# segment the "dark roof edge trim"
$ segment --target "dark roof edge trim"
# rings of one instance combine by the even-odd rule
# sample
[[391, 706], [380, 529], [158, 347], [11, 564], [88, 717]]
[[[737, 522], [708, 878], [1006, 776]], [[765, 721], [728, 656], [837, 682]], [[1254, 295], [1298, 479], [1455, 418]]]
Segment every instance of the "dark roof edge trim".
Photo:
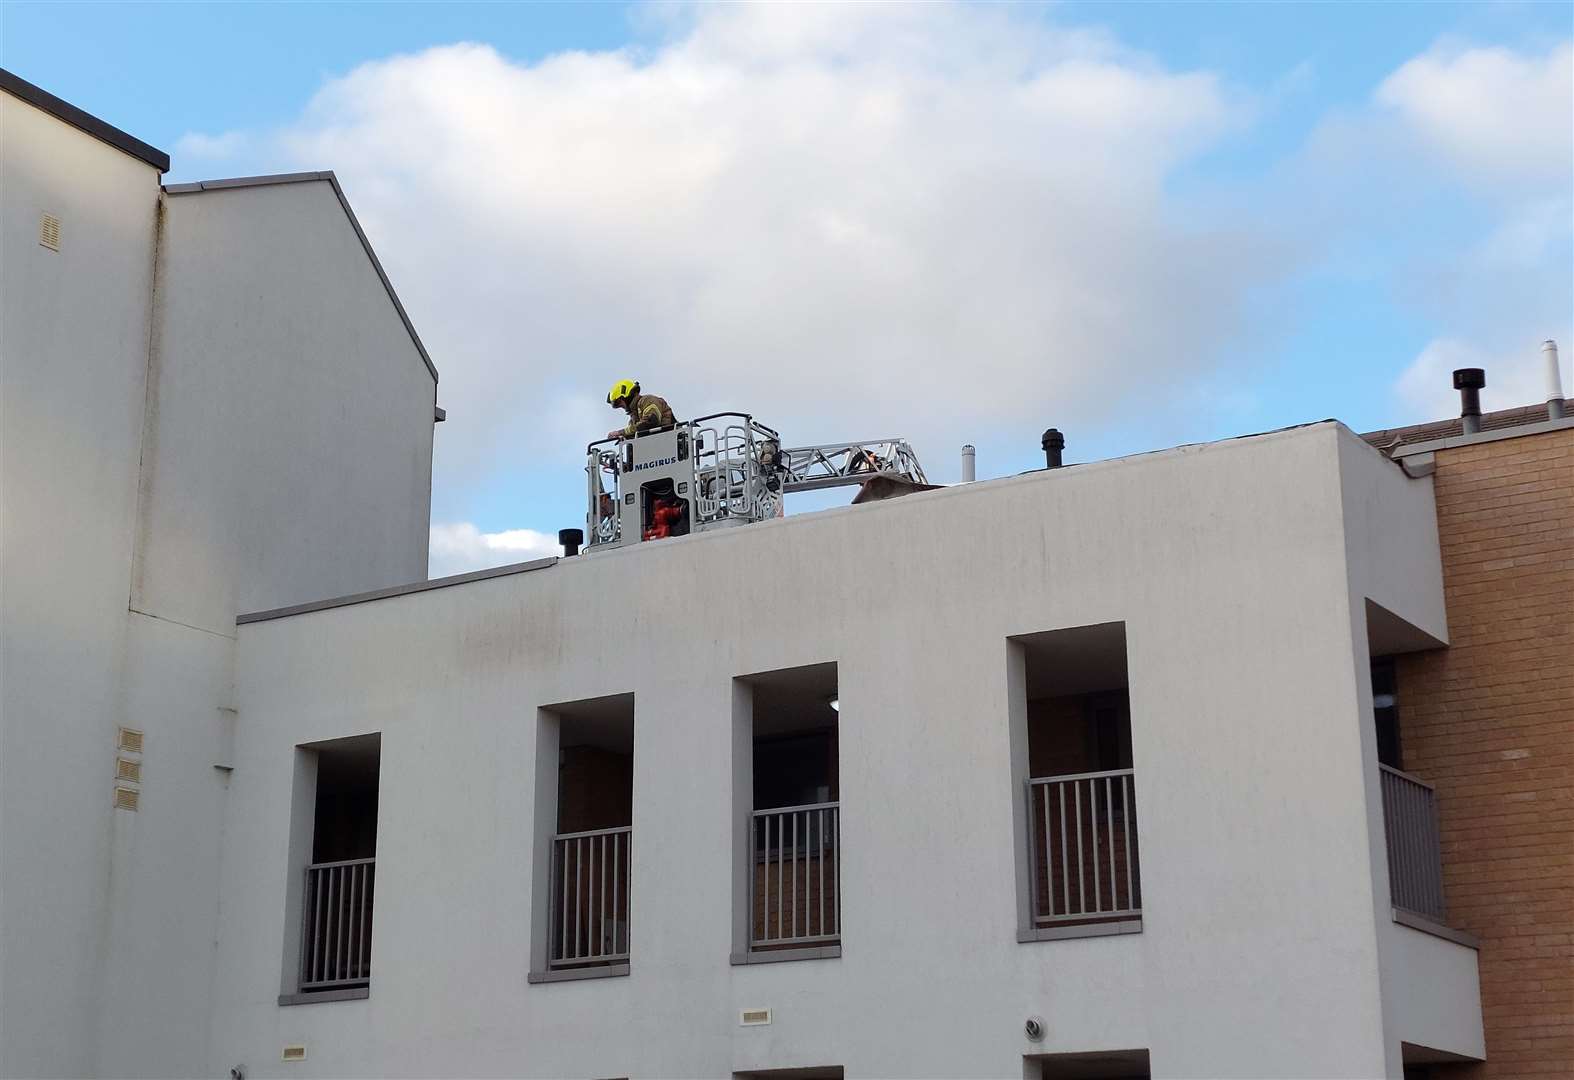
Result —
[[190, 183], [165, 185], [164, 190], [167, 195], [182, 195], [214, 190], [266, 186], [324, 180], [330, 184], [420, 356], [435, 383], [439, 380], [439, 374], [376, 253], [358, 220], [335, 174], [331, 171], [318, 171], [230, 178]]
[[0, 68], [0, 88], [31, 105], [131, 156], [157, 169], [161, 175], [170, 169], [169, 155], [23, 79], [8, 70]]
[[1563, 418], [1488, 430], [1466, 435], [1461, 435], [1421, 442], [1402, 444], [1388, 452], [1388, 456], [1396, 460], [1420, 454], [1478, 444], [1536, 435], [1574, 428], [1574, 417]]
[[479, 581], [529, 572], [550, 567], [559, 561], [557, 556], [545, 558], [356, 594], [240, 615], [236, 619], [236, 626], [277, 619], [324, 610], [355, 605], [392, 597], [407, 595]]

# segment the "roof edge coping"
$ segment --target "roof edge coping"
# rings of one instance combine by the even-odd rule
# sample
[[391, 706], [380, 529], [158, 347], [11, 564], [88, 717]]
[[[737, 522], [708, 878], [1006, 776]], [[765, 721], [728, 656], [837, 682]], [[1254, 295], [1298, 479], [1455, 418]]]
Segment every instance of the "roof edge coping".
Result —
[[238, 615], [236, 619], [236, 626], [267, 621], [303, 614], [450, 587], [467, 583], [529, 572], [550, 567], [560, 561], [556, 555], [545, 558], [475, 571], [333, 598]]
[[0, 67], [0, 89], [101, 141], [157, 169], [161, 175], [170, 169], [170, 158], [168, 154], [48, 92], [8, 70]]
[[1401, 444], [1388, 452], [1388, 456], [1396, 460], [1420, 454], [1547, 433], [1574, 428], [1574, 417], [1565, 417], [1559, 419], [1523, 424], [1422, 442]]

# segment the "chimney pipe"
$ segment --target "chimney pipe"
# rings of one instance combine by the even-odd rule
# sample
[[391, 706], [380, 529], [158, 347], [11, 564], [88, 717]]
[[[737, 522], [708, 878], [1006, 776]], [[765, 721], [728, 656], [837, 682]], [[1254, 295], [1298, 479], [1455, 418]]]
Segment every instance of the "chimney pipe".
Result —
[[1456, 369], [1453, 373], [1453, 387], [1461, 392], [1461, 416], [1463, 433], [1467, 435], [1479, 432], [1481, 413], [1479, 395], [1479, 390], [1486, 385], [1485, 370], [1477, 368]]
[[583, 540], [583, 531], [576, 528], [560, 529], [557, 540], [564, 549], [564, 557], [572, 557], [577, 555]]
[[970, 483], [975, 481], [975, 447], [970, 444], [964, 444], [961, 451], [961, 482]]
[[1546, 372], [1548, 419], [1562, 419], [1566, 414], [1565, 402], [1561, 382], [1561, 372], [1557, 344], [1552, 340], [1547, 340], [1543, 343], [1542, 350]]
[[1062, 451], [1065, 445], [1065, 439], [1063, 435], [1058, 429], [1050, 428], [1043, 433], [1041, 440], [1041, 447], [1046, 455], [1047, 467], [1052, 469], [1062, 467]]

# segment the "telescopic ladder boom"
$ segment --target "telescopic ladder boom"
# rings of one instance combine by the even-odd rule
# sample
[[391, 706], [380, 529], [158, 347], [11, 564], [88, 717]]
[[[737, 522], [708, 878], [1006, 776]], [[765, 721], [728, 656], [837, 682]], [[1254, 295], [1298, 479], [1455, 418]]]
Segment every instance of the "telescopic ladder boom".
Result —
[[862, 483], [874, 476], [880, 475], [897, 477], [921, 484], [927, 483], [923, 470], [909, 444], [899, 437], [853, 443], [825, 445], [783, 450], [783, 492], [801, 492]]

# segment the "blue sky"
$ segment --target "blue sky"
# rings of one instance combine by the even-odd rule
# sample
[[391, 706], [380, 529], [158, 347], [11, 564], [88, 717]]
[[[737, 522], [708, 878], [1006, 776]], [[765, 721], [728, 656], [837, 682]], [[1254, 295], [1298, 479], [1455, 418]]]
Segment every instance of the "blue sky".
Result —
[[434, 492], [434, 572], [515, 559], [582, 515], [579, 451], [615, 419], [600, 400], [609, 378], [627, 373], [671, 397], [679, 411], [749, 408], [797, 443], [900, 434], [913, 438], [934, 479], [954, 480], [959, 442], [976, 442], [983, 477], [1035, 466], [1042, 427], [1064, 428], [1076, 461], [1335, 416], [1361, 430], [1420, 419], [1451, 407], [1446, 372], [1465, 363], [1487, 366], [1489, 407], [1539, 398], [1538, 344], [1549, 336], [1574, 349], [1572, 4], [1065, 4], [1041, 6], [720, 8], [602, 4], [6, 4], [0, 10], [0, 55], [5, 67], [174, 155], [171, 181], [307, 168], [336, 169], [438, 364], [451, 421], [440, 429]]

